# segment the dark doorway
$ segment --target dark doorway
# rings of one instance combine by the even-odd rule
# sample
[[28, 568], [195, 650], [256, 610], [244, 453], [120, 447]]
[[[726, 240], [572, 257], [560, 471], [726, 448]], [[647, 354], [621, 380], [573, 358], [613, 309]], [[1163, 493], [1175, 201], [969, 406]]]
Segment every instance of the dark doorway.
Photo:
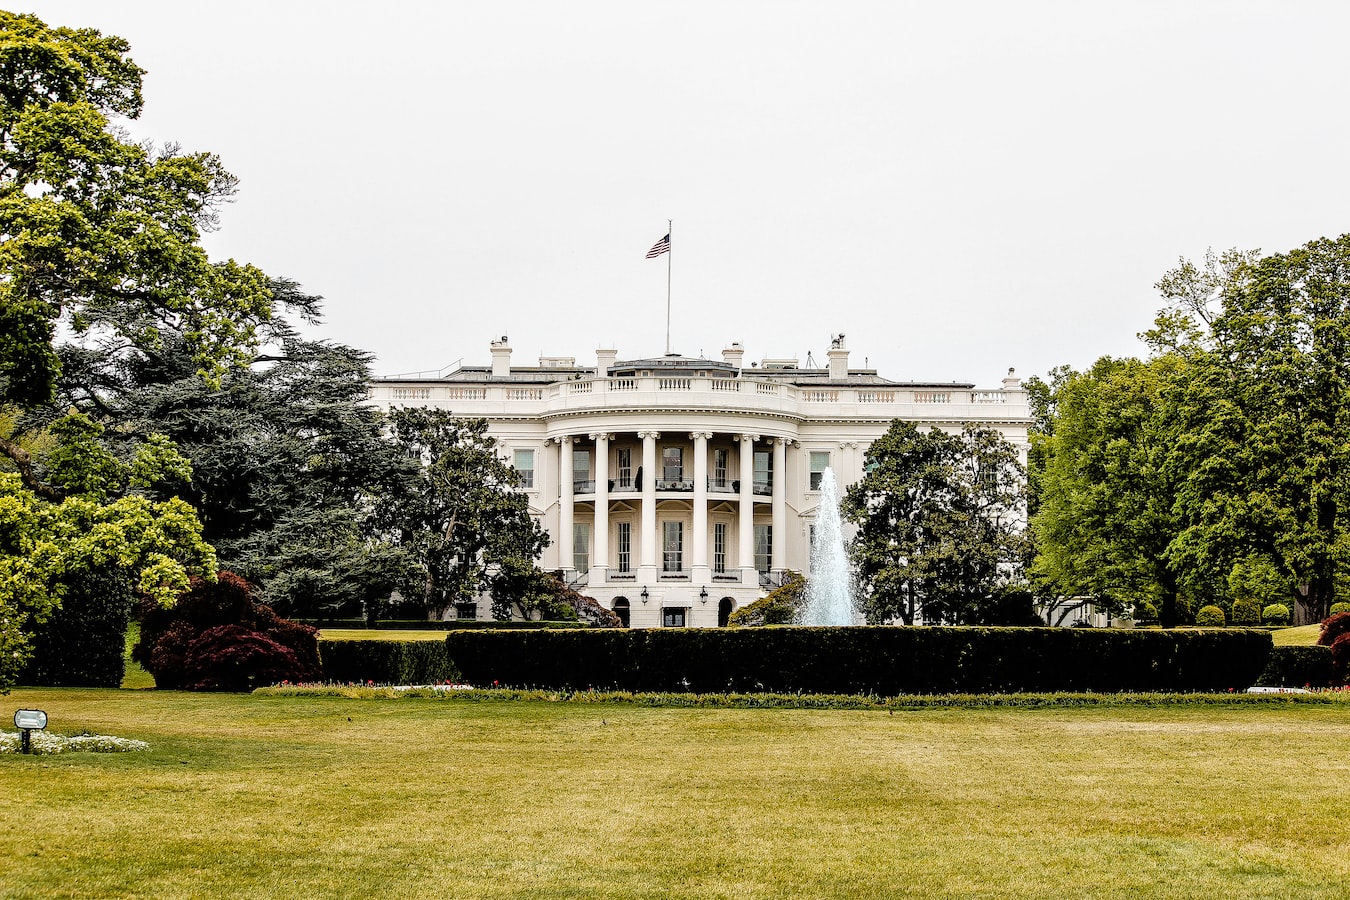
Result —
[[730, 615], [735, 608], [735, 604], [732, 598], [728, 597], [724, 597], [719, 601], [718, 610], [718, 627], [727, 627]]
[[612, 610], [620, 619], [623, 627], [627, 628], [630, 627], [630, 605], [628, 600], [623, 597], [616, 597], [612, 605]]

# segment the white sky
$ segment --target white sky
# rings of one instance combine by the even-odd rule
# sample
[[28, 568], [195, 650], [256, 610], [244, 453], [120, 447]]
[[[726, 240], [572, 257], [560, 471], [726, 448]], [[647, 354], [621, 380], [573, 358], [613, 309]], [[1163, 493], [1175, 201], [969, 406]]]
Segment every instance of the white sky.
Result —
[[749, 359], [814, 354], [823, 366], [831, 332], [846, 332], [854, 367], [867, 362], [894, 380], [956, 380], [994, 387], [1010, 365], [1023, 375], [1145, 351], [1134, 335], [1149, 326], [1160, 302], [1152, 286], [1179, 258], [1230, 247], [1278, 252], [1346, 230], [1350, 3], [672, 2], [185, 2], [14, 0], [9, 8], [36, 13], [49, 24], [94, 28], [126, 37], [146, 76], [146, 108], [133, 134], [218, 153], [242, 185], [209, 249], [293, 278], [328, 301], [319, 336], [373, 350], [379, 374], [435, 369], [456, 361], [487, 364], [489, 338], [509, 334], [518, 365], [549, 354], [593, 363], [596, 346], [616, 346], [622, 359], [665, 352], [666, 263], [643, 255], [674, 219], [672, 351], [715, 358], [730, 340], [743, 341]]

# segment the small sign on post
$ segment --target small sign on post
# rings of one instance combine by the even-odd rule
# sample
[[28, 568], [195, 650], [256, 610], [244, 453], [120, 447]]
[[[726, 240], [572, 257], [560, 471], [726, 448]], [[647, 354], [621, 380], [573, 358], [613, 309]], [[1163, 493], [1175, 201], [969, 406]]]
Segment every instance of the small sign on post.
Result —
[[21, 752], [27, 754], [31, 753], [31, 730], [45, 730], [47, 723], [47, 714], [41, 710], [19, 709], [14, 716], [14, 723], [21, 733]]

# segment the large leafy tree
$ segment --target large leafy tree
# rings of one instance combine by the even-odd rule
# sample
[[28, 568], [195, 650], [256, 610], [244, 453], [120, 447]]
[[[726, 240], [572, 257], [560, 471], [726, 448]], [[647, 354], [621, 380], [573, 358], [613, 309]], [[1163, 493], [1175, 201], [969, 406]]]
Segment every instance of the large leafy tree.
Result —
[[1185, 618], [1181, 574], [1168, 551], [1183, 525], [1175, 506], [1180, 479], [1174, 454], [1178, 429], [1169, 394], [1188, 377], [1185, 360], [1174, 353], [1148, 361], [1103, 357], [1084, 373], [1059, 371], [1053, 383], [1053, 422], [1036, 436], [1038, 505], [1030, 523], [1038, 551], [1031, 571], [1044, 603], [1062, 618], [1084, 601], [1111, 612], [1146, 603], [1159, 609], [1163, 624], [1173, 625]]
[[[442, 615], [457, 603], [471, 602], [492, 588], [494, 575], [506, 571], [508, 581], [526, 565], [532, 565], [547, 544], [547, 535], [529, 513], [528, 498], [520, 489], [520, 474], [503, 460], [485, 419], [460, 420], [444, 410], [417, 407], [392, 409], [389, 415], [390, 438], [402, 449], [414, 475], [402, 491], [391, 491], [377, 502], [372, 520], [385, 539], [404, 553], [405, 563], [397, 583], [402, 597], [432, 615]], [[508, 605], [504, 597], [497, 602], [501, 609]]]
[[867, 475], [848, 489], [841, 510], [859, 528], [850, 549], [861, 589], [860, 605], [870, 624], [899, 620], [911, 625], [919, 615], [925, 620], [964, 623], [984, 621], [993, 610], [1002, 608], [1001, 594], [1020, 582], [1021, 526], [1024, 513], [1024, 471], [1015, 448], [993, 430], [971, 428], [956, 436], [934, 429], [925, 433], [912, 423], [895, 420], [886, 434], [872, 444], [866, 455]]
[[1195, 574], [1237, 577], [1254, 559], [1270, 565], [1288, 584], [1297, 623], [1318, 622], [1328, 614], [1338, 579], [1350, 565], [1350, 535], [1345, 518], [1350, 507], [1350, 328], [1350, 235], [1313, 241], [1289, 253], [1264, 256], [1230, 254], [1203, 267], [1183, 265], [1162, 282], [1171, 304], [1150, 336], [1158, 346], [1173, 345], [1193, 360], [1193, 373], [1178, 403], [1185, 430], [1179, 448], [1186, 474], [1177, 500], [1187, 522], [1169, 550], [1175, 565]]
[[0, 13], [0, 399], [27, 404], [50, 399], [60, 367], [53, 345], [60, 324], [78, 333], [107, 329], [135, 342], [146, 324], [170, 322], [188, 338], [197, 366], [208, 376], [218, 375], [226, 362], [250, 352], [256, 325], [270, 316], [272, 298], [267, 278], [258, 269], [232, 261], [212, 262], [199, 244], [202, 231], [215, 225], [218, 206], [234, 192], [237, 182], [210, 153], [184, 153], [172, 146], [159, 149], [127, 141], [109, 119], [140, 115], [142, 71], [129, 57], [125, 40], [89, 29], [50, 28], [34, 16]]

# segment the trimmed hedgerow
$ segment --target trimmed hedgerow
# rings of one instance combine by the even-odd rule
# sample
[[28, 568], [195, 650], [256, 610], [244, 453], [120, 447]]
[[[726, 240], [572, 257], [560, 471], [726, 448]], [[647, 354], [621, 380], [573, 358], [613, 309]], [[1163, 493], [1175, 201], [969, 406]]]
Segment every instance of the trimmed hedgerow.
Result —
[[1256, 683], [1263, 686], [1290, 687], [1326, 687], [1331, 684], [1332, 672], [1332, 653], [1328, 648], [1320, 646], [1277, 646], [1272, 648], [1268, 663]]
[[324, 681], [340, 683], [411, 685], [442, 683], [456, 678], [458, 673], [450, 662], [445, 645], [437, 641], [349, 640], [336, 641], [320, 640], [319, 653]]
[[448, 634], [445, 644], [451, 661], [469, 684], [583, 690], [731, 692], [750, 691], [896, 695], [903, 694], [1068, 691], [1189, 691], [1242, 689], [1254, 683], [1265, 667], [1272, 646], [1269, 632], [1246, 630], [1220, 632], [1093, 629], [944, 627], [909, 628], [884, 626], [851, 628], [661, 629], [631, 631], [517, 632], [465, 632]]
[[504, 621], [469, 619], [435, 620], [379, 620], [372, 625], [363, 619], [316, 619], [309, 618], [295, 620], [321, 628], [361, 630], [445, 630], [482, 629], [522, 629], [526, 630], [549, 629], [576, 629], [598, 627], [583, 621], [567, 621], [549, 620], [535, 621], [513, 620]]

